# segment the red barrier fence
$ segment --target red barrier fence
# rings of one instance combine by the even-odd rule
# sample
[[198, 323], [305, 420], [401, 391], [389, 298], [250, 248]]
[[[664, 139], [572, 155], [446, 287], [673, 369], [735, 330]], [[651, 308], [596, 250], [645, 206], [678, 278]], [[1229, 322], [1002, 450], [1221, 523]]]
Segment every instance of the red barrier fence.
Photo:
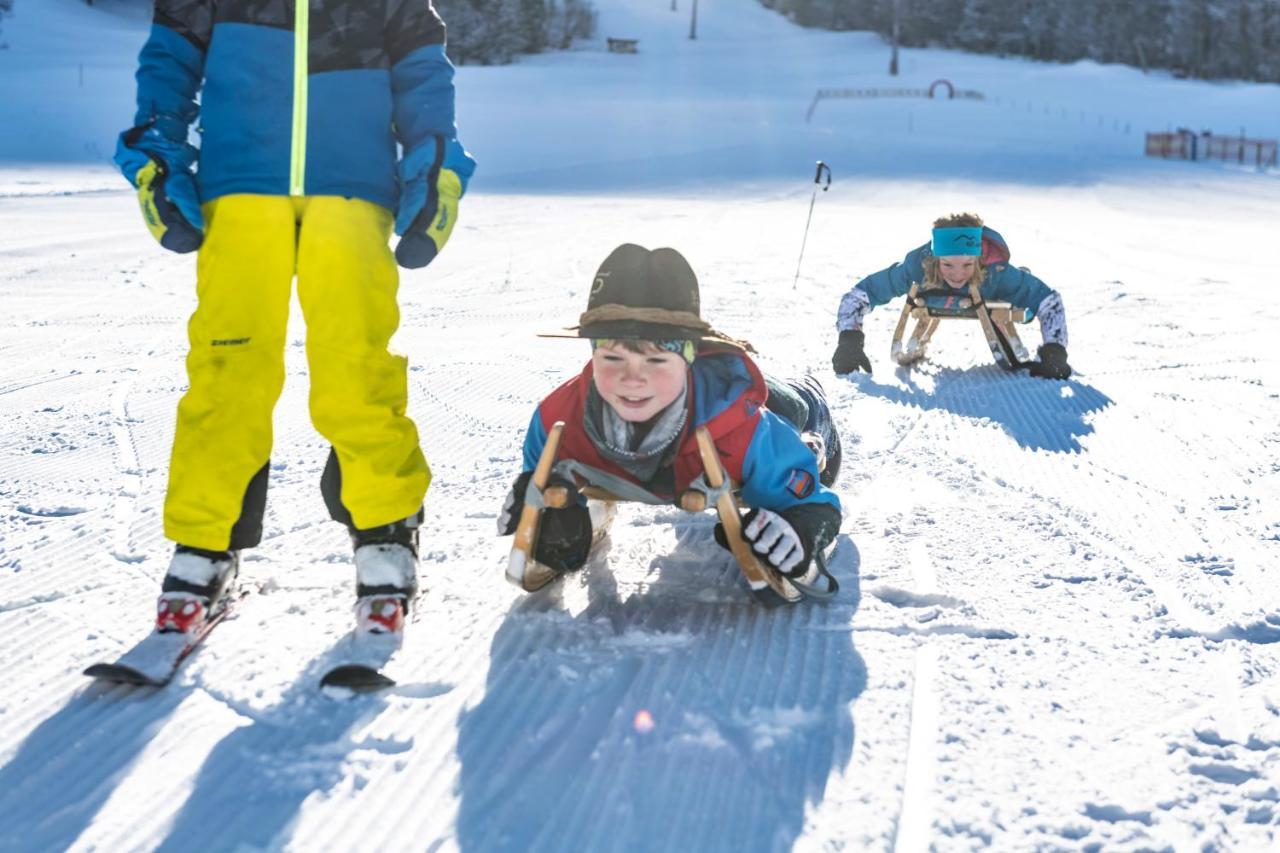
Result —
[[1149, 156], [1165, 158], [1194, 160], [1219, 160], [1264, 168], [1277, 166], [1277, 140], [1252, 139], [1241, 136], [1219, 136], [1206, 131], [1196, 134], [1188, 130], [1182, 129], [1172, 133], [1147, 133], [1145, 154]]

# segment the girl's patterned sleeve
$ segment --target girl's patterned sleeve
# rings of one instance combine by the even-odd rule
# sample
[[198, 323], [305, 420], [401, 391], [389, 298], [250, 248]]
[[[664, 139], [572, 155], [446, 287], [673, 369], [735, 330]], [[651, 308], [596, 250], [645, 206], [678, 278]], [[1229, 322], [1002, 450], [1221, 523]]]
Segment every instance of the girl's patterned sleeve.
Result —
[[872, 309], [908, 292], [912, 284], [923, 279], [923, 261], [929, 251], [928, 244], [911, 251], [902, 261], [864, 278], [842, 298], [838, 313], [837, 326], [838, 332], [861, 329], [863, 317]]

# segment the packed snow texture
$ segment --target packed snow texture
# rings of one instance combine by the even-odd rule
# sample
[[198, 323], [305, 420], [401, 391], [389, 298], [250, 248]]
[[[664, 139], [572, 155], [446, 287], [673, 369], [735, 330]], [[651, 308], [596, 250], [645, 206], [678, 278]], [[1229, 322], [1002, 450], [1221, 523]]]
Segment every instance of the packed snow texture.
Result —
[[[277, 410], [266, 540], [243, 559], [242, 577], [262, 586], [161, 691], [89, 685], [79, 671], [126, 649], [146, 632], [169, 551], [159, 521], [176, 403], [184, 387], [185, 321], [194, 306], [194, 259], [162, 252], [142, 227], [131, 192], [105, 162], [132, 113], [132, 67], [147, 20], [112, 0], [18, 2], [0, 51], [0, 607], [0, 849], [698, 849], [1275, 849], [1280, 831], [1280, 407], [1276, 241], [1280, 180], [1242, 167], [1144, 160], [1141, 133], [1180, 126], [1280, 136], [1280, 86], [1192, 82], [1099, 64], [1049, 65], [931, 50], [904, 50], [901, 78], [887, 77], [888, 48], [870, 34], [803, 31], [750, 0], [701, 0], [696, 41], [687, 40], [689, 2], [601, 0], [600, 42], [502, 67], [463, 67], [457, 77], [461, 136], [481, 163], [450, 245], [428, 269], [403, 274], [400, 349], [411, 356], [411, 403], [434, 474], [422, 537], [424, 592], [390, 672], [400, 686], [374, 696], [325, 695], [316, 682], [352, 622], [354, 575], [346, 532], [326, 520], [317, 485], [327, 448], [308, 423], [302, 318], [291, 322], [287, 385]], [[701, 276], [704, 313], [719, 329], [754, 341], [769, 372], [822, 378], [844, 439], [844, 527], [831, 565], [843, 588], [833, 604], [764, 611], [751, 600], [730, 557], [712, 542], [712, 516], [626, 505], [590, 566], [543, 593], [524, 596], [501, 579], [509, 543], [492, 535], [533, 405], [588, 357], [583, 344], [534, 336], [575, 322], [596, 263], [621, 241], [680, 248]], [[1071, 328], [1071, 381], [1043, 381], [994, 367], [975, 324], [944, 322], [923, 365], [900, 370], [887, 359], [898, 303], [872, 311], [864, 325], [875, 374], [838, 378], [829, 371], [837, 304], [848, 286], [924, 242], [934, 216], [974, 209], [1009, 239], [1014, 258], [1062, 293]], [[939, 77], [985, 93], [985, 100], [829, 100], [804, 121], [816, 88], [926, 86]], [[818, 158], [831, 163], [835, 184], [817, 195], [797, 286], [793, 284]], [[607, 53], [607, 36], [639, 38], [637, 55]]]

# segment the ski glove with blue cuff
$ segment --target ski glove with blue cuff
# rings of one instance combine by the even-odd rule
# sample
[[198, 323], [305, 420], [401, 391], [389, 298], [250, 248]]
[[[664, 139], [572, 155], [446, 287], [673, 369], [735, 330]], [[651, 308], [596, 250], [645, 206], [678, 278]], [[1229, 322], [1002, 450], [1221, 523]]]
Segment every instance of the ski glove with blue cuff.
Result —
[[[547, 507], [543, 511], [533, 556], [538, 563], [561, 573], [581, 568], [587, 560], [591, 546], [593, 530], [589, 511], [573, 483], [566, 479], [552, 475], [547, 485], [564, 487], [568, 492], [568, 505], [559, 509]], [[507, 495], [497, 524], [499, 536], [513, 535], [525, 507], [524, 496], [532, 476], [532, 472], [524, 472], [518, 477]]]
[[120, 135], [114, 160], [124, 175], [134, 185], [146, 225], [163, 248], [179, 253], [196, 251], [202, 243], [204, 224], [194, 179], [191, 169], [196, 157], [196, 148], [185, 143], [176, 143], [159, 132], [153, 123], [132, 128]]
[[400, 162], [401, 198], [396, 219], [396, 233], [402, 235], [395, 251], [396, 261], [404, 268], [415, 269], [427, 266], [444, 247], [450, 237], [458, 216], [459, 201], [465, 189], [463, 178], [452, 166], [468, 173], [475, 165], [455, 141], [436, 136], [407, 156]]
[[1065, 347], [1056, 343], [1046, 343], [1038, 348], [1038, 361], [1029, 363], [1028, 370], [1031, 375], [1041, 378], [1064, 380], [1071, 376], [1072, 370], [1067, 361], [1067, 353]]

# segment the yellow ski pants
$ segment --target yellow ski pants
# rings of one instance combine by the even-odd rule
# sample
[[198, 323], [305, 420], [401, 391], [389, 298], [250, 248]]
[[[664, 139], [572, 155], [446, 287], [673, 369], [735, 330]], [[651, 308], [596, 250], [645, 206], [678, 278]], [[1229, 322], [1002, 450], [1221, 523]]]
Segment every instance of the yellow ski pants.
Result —
[[197, 307], [189, 323], [188, 390], [179, 403], [164, 515], [165, 536], [184, 545], [212, 550], [250, 547], [260, 540], [272, 439], [272, 411], [284, 385], [286, 328], [294, 277], [306, 326], [306, 351], [310, 374], [309, 410], [313, 425], [332, 446], [340, 473], [340, 497], [351, 524], [359, 530], [391, 523], [419, 512], [431, 477], [413, 421], [407, 415], [407, 358], [390, 353], [388, 344], [399, 323], [397, 266], [388, 245], [393, 220], [390, 211], [367, 201], [333, 196], [305, 197], [229, 195], [203, 205], [207, 233], [197, 259]]

